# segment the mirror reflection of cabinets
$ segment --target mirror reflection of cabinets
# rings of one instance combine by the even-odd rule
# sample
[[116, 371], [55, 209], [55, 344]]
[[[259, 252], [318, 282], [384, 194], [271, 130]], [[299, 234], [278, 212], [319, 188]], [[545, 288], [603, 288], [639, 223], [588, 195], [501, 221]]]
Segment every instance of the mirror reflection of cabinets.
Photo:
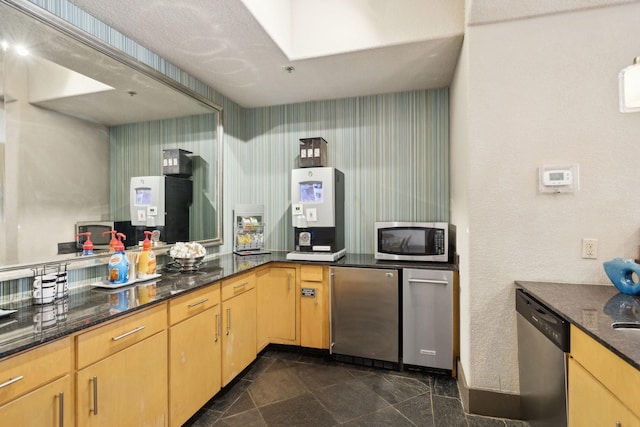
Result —
[[[192, 152], [194, 196], [190, 214], [190, 239], [213, 245], [222, 243], [222, 139], [221, 108], [158, 72], [81, 31], [26, 0], [0, 0], [0, 41], [7, 42], [0, 51], [0, 209], [0, 270], [12, 265], [61, 260], [57, 243], [72, 242], [76, 221], [130, 220], [129, 197], [129, 181], [132, 176], [162, 175], [163, 150], [178, 148]], [[23, 57], [17, 48], [20, 44], [29, 51]]]

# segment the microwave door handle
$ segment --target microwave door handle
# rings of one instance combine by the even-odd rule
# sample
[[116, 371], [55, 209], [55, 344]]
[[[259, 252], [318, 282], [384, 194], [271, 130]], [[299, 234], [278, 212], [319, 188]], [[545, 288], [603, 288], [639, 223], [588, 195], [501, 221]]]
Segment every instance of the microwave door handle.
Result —
[[410, 235], [409, 235], [403, 239], [402, 246], [403, 249], [407, 249], [408, 248], [408, 244], [412, 236]]

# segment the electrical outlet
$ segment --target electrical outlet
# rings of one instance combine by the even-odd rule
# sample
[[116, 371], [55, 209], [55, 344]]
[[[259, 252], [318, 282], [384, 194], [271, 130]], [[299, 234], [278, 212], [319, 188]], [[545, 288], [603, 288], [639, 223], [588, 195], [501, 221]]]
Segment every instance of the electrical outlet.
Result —
[[582, 238], [582, 258], [589, 259], [597, 259], [598, 240], [593, 238]]

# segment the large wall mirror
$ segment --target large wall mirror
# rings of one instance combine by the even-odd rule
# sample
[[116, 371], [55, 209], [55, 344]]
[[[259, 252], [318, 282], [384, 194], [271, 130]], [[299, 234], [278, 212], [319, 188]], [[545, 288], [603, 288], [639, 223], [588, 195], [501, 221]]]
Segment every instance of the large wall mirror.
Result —
[[0, 53], [0, 269], [76, 257], [59, 254], [59, 243], [74, 241], [75, 223], [82, 221], [130, 221], [129, 194], [130, 177], [163, 175], [163, 150], [178, 149], [189, 151], [192, 162], [193, 199], [190, 211], [189, 238], [211, 245], [222, 244], [222, 137], [221, 108], [157, 72], [82, 32], [29, 2], [0, 0], [0, 41], [6, 42]]

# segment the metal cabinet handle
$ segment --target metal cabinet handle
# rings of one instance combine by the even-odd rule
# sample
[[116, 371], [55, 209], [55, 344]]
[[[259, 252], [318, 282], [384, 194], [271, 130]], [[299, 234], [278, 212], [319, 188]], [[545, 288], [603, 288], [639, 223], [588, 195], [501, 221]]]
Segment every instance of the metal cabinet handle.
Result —
[[220, 332], [220, 321], [219, 316], [220, 318], [220, 313], [216, 313], [216, 325], [214, 342], [217, 342], [219, 338]]
[[233, 286], [234, 290], [241, 288], [249, 284], [247, 283], [249, 282], [244, 282], [238, 285]]
[[22, 375], [15, 378], [9, 380], [1, 384], [0, 385], [0, 389], [6, 387], [19, 381], [23, 379], [25, 377], [23, 376]]
[[289, 272], [287, 273], [288, 281], [288, 292], [292, 291], [291, 290], [291, 273]]
[[201, 300], [194, 303], [188, 305], [188, 308], [192, 308], [196, 306], [200, 305], [208, 301], [208, 298], [205, 298]]
[[227, 324], [226, 335], [229, 335], [231, 327], [231, 307], [227, 308], [227, 314], [228, 320]]
[[93, 411], [94, 415], [98, 415], [98, 383], [97, 376], [94, 376], [92, 380], [93, 382]]
[[419, 279], [409, 278], [408, 280], [409, 282], [418, 283], [432, 284], [441, 285], [447, 285], [450, 283], [449, 282], [441, 280], [420, 279]]
[[112, 339], [113, 341], [117, 341], [128, 336], [138, 332], [144, 329], [146, 327], [144, 326], [140, 326], [130, 331], [116, 337], [113, 337]]
[[618, 421], [616, 421], [616, 423], [615, 427], [621, 427], [621, 423]]
[[59, 425], [60, 427], [64, 427], [64, 392], [60, 392], [58, 395], [59, 413]]

